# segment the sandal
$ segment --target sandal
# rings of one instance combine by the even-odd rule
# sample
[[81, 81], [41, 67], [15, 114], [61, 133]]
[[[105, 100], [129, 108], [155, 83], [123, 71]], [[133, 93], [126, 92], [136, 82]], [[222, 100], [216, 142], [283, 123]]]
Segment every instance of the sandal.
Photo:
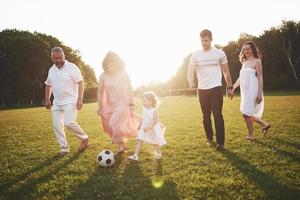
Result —
[[83, 139], [80, 144], [79, 150], [82, 152], [85, 151], [88, 146], [88, 138], [84, 139]]
[[116, 153], [117, 154], [123, 154], [127, 149], [127, 147], [125, 145], [124, 147], [119, 149]]
[[251, 136], [246, 136], [246, 140], [254, 141], [255, 139], [255, 137]]
[[262, 129], [263, 136], [267, 136], [266, 135], [271, 126], [270, 123], [269, 125], [263, 128]]

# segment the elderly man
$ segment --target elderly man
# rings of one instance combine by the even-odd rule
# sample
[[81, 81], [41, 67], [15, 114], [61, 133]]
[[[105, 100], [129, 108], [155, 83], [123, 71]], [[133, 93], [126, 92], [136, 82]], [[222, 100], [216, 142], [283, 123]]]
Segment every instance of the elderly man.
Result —
[[[45, 90], [45, 107], [52, 110], [52, 120], [54, 132], [61, 149], [59, 153], [63, 156], [69, 152], [69, 147], [67, 142], [65, 133], [64, 126], [68, 127], [70, 131], [78, 137], [81, 142], [79, 150], [84, 151], [88, 144], [88, 136], [81, 128], [76, 121], [77, 117], [77, 110], [81, 110], [83, 106], [83, 91], [84, 93], [83, 79], [81, 73], [79, 69], [76, 65], [65, 60], [65, 56], [62, 48], [58, 47], [51, 48], [51, 58], [54, 64], [49, 70], [47, 79], [45, 82], [46, 85]], [[54, 98], [53, 105], [51, 105], [50, 97], [53, 92]]]

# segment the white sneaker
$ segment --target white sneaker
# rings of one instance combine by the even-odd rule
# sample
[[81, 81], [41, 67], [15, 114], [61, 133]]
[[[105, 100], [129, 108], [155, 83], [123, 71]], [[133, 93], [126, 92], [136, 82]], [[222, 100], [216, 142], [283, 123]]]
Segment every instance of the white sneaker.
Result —
[[155, 153], [155, 155], [154, 155], [156, 160], [158, 160], [162, 159], [162, 154]]
[[69, 153], [70, 152], [65, 150], [60, 152], [60, 156], [62, 156], [62, 157]]
[[128, 156], [128, 159], [135, 161], [138, 161], [139, 157], [138, 159], [138, 156], [135, 154]]

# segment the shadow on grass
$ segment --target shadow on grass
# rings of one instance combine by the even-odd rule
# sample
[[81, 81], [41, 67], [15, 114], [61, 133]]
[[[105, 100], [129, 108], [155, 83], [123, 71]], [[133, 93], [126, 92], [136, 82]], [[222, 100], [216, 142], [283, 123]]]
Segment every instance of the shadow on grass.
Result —
[[118, 165], [125, 160], [124, 155], [120, 158], [117, 158], [116, 164], [111, 168], [104, 168], [98, 167], [94, 173], [90, 177], [88, 181], [77, 186], [72, 194], [67, 199], [86, 199], [84, 200], [93, 199], [120, 199], [124, 200], [141, 199], [170, 199], [175, 200], [179, 199], [177, 196], [176, 186], [173, 182], [169, 181], [165, 181], [163, 178], [162, 161], [157, 162], [155, 168], [153, 170], [155, 175], [152, 177], [145, 176], [142, 171], [140, 167], [140, 163], [133, 161], [126, 160], [126, 163], [123, 174]]
[[300, 143], [291, 142], [289, 141], [278, 138], [273, 138], [271, 139], [279, 143], [294, 147], [295, 148], [298, 150], [300, 150]]
[[235, 153], [227, 149], [223, 149], [222, 153], [232, 165], [242, 173], [251, 181], [256, 184], [259, 188], [263, 190], [266, 195], [267, 200], [268, 199], [288, 199], [290, 200], [295, 199], [295, 200], [300, 198], [300, 191], [299, 189], [288, 187], [290, 186], [283, 185], [274, 179], [271, 175], [264, 172], [259, 169], [255, 166], [240, 157]]
[[[51, 179], [63, 169], [70, 164], [79, 158], [82, 153], [81, 151], [78, 151], [75, 153], [66, 160], [61, 164], [54, 166], [41, 175], [37, 176], [39, 177], [31, 176], [35, 173], [38, 173], [38, 171], [44, 169], [48, 166], [49, 166], [54, 162], [52, 161], [58, 160], [59, 156], [57, 155], [51, 158], [47, 161], [37, 167], [32, 169], [28, 174], [25, 174], [19, 178], [14, 180], [8, 186], [7, 184], [9, 191], [3, 196], [9, 199], [29, 199], [33, 196], [31, 195], [36, 192], [36, 187], [37, 185], [42, 183], [47, 182]], [[11, 189], [16, 183], [21, 184], [20, 186], [16, 186], [16, 188]], [[42, 196], [44, 194], [38, 193], [39, 196]]]
[[300, 157], [295, 154], [282, 150], [277, 147], [273, 145], [271, 145], [267, 143], [257, 140], [255, 140], [255, 143], [257, 143], [261, 145], [265, 146], [269, 148], [275, 152], [277, 152], [280, 156], [284, 157], [288, 157], [293, 160], [299, 163], [300, 163]]
[[58, 160], [60, 158], [59, 154], [57, 154], [44, 161], [46, 162], [38, 163], [40, 164], [36, 166], [22, 174], [17, 177], [14, 178], [14, 179], [0, 185], [0, 191], [6, 191], [6, 193], [8, 189], [22, 181], [23, 181], [29, 177], [34, 173], [44, 169], [46, 167], [50, 165], [54, 162]]

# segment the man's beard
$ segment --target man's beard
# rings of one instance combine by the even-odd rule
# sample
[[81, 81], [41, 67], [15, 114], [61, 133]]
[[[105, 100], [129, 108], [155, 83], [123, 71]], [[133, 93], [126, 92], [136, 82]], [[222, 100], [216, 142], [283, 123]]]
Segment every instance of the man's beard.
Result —
[[64, 64], [64, 62], [58, 62], [54, 64], [58, 67], [62, 67]]

